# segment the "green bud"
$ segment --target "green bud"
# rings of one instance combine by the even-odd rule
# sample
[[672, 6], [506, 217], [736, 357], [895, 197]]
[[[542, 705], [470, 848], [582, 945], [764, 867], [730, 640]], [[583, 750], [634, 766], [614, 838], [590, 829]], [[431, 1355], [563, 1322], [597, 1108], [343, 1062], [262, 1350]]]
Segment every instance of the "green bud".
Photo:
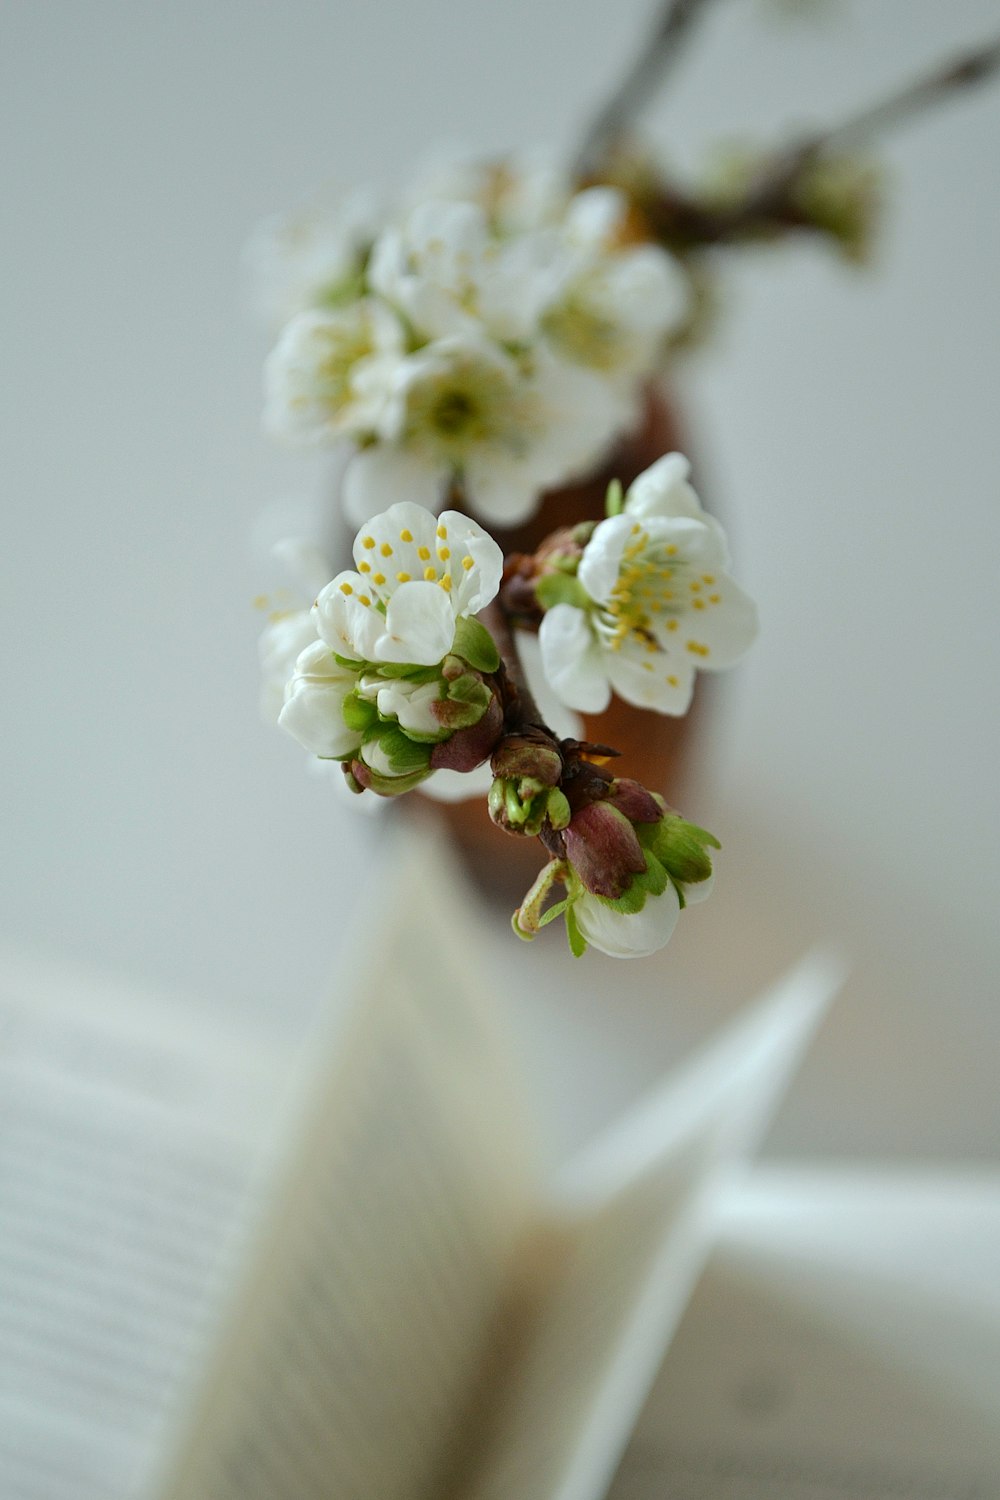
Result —
[[500, 660], [499, 651], [488, 629], [476, 618], [469, 616], [463, 616], [458, 619], [452, 652], [480, 672], [491, 673], [498, 671]]
[[641, 826], [637, 831], [644, 846], [655, 856], [671, 879], [683, 885], [696, 884], [709, 878], [712, 873], [712, 858], [707, 850], [721, 848], [717, 839], [708, 831], [688, 822], [677, 814], [667, 813], [659, 823]]
[[561, 571], [555, 571], [544, 574], [535, 585], [535, 594], [539, 604], [543, 609], [548, 610], [561, 603], [568, 603], [579, 608], [586, 608], [591, 601], [582, 585], [574, 575]]

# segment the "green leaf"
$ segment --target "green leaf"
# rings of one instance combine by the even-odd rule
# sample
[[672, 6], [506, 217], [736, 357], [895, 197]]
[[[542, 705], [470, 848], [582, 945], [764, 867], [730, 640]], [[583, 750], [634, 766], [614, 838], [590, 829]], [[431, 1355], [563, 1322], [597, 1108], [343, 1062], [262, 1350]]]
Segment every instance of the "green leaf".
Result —
[[567, 603], [583, 609], [590, 603], [589, 597], [577, 578], [561, 572], [552, 572], [543, 576], [535, 585], [535, 595], [541, 607], [548, 610], [561, 603]]
[[568, 943], [574, 957], [580, 958], [586, 953], [588, 945], [586, 940], [580, 931], [575, 917], [572, 905], [568, 905], [565, 912], [565, 919]]
[[473, 667], [482, 672], [491, 673], [498, 669], [500, 661], [498, 649], [488, 629], [476, 618], [469, 616], [463, 616], [458, 619], [452, 650], [455, 654], [460, 656]]

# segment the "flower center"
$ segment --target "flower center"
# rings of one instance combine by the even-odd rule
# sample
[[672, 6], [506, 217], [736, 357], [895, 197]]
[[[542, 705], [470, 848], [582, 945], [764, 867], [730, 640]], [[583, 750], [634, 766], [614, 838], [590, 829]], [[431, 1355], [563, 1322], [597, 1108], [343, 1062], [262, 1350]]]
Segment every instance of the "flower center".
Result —
[[663, 630], [677, 628], [670, 619], [681, 614], [683, 609], [681, 594], [684, 573], [690, 571], [673, 543], [650, 542], [648, 534], [636, 525], [629, 543], [624, 549], [618, 575], [609, 600], [598, 609], [595, 623], [607, 646], [617, 652], [629, 638], [651, 652], [662, 650], [658, 637]]

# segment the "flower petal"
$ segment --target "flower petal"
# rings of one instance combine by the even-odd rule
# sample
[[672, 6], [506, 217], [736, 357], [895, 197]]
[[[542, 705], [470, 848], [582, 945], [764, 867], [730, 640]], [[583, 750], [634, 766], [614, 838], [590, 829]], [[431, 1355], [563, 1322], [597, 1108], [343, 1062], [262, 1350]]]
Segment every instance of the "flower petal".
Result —
[[440, 506], [447, 474], [443, 468], [428, 461], [413, 451], [387, 444], [377, 444], [358, 453], [349, 463], [344, 477], [343, 500], [345, 512], [353, 525], [362, 526], [372, 517], [403, 498], [416, 503], [433, 512]]
[[580, 931], [589, 944], [611, 957], [631, 958], [648, 956], [666, 945], [673, 933], [680, 911], [679, 899], [672, 883], [668, 882], [662, 894], [648, 896], [642, 910], [637, 913], [626, 914], [616, 910], [599, 897], [586, 893], [573, 902], [573, 913]]
[[607, 707], [611, 694], [603, 654], [592, 633], [585, 612], [569, 604], [558, 604], [545, 613], [539, 631], [539, 641], [544, 672], [551, 688], [567, 706], [585, 713], [600, 713]]
[[358, 573], [346, 570], [336, 576], [319, 594], [312, 609], [317, 635], [328, 647], [339, 655], [357, 660], [372, 660], [376, 642], [384, 627], [383, 617], [373, 603], [364, 578]]
[[681, 453], [673, 452], [662, 457], [635, 479], [629, 487], [625, 501], [625, 513], [640, 518], [659, 516], [686, 516], [702, 520], [704, 513], [696, 493], [688, 481], [690, 463]]
[[455, 614], [448, 594], [438, 583], [415, 581], [399, 586], [389, 600], [384, 621], [384, 629], [375, 643], [372, 661], [413, 663], [419, 665], [431, 665], [440, 662], [450, 650], [455, 635]]
[[577, 576], [591, 598], [599, 603], [607, 603], [617, 581], [623, 553], [637, 524], [627, 516], [619, 515], [600, 522], [595, 529], [583, 552]]
[[684, 714], [690, 705], [695, 675], [693, 663], [701, 659], [692, 657], [692, 665], [671, 653], [633, 648], [627, 642], [619, 652], [609, 652], [605, 659], [605, 669], [611, 685], [617, 695], [633, 705], [676, 716]]
[[678, 647], [687, 653], [693, 665], [702, 670], [721, 670], [729, 667], [743, 655], [755, 639], [759, 629], [758, 613], [754, 601], [727, 575], [710, 575], [712, 583], [704, 582], [681, 619], [677, 640]]

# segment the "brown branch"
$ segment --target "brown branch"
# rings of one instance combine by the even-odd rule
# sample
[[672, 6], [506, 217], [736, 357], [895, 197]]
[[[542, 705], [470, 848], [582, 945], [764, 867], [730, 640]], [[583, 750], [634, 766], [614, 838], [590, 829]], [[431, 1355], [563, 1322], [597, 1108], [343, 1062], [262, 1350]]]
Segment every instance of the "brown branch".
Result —
[[707, 0], [667, 0], [657, 17], [652, 33], [644, 43], [618, 86], [592, 119], [585, 131], [574, 163], [574, 175], [577, 180], [586, 180], [597, 168], [615, 142], [620, 139], [679, 56], [697, 15], [706, 6]]
[[501, 666], [511, 693], [505, 694], [505, 716], [508, 720], [507, 728], [518, 728], [522, 726], [537, 726], [549, 730], [528, 684], [516, 645], [508, 617], [499, 600], [495, 600], [482, 611], [481, 618], [492, 634], [501, 658]]
[[1000, 38], [939, 67], [826, 131], [812, 133], [774, 154], [741, 200], [719, 207], [665, 184], [661, 193], [645, 207], [654, 237], [679, 250], [727, 242], [762, 233], [814, 226], [802, 208], [798, 195], [805, 176], [820, 160], [846, 154], [925, 109], [948, 100], [954, 94], [987, 79], [1000, 71]]

